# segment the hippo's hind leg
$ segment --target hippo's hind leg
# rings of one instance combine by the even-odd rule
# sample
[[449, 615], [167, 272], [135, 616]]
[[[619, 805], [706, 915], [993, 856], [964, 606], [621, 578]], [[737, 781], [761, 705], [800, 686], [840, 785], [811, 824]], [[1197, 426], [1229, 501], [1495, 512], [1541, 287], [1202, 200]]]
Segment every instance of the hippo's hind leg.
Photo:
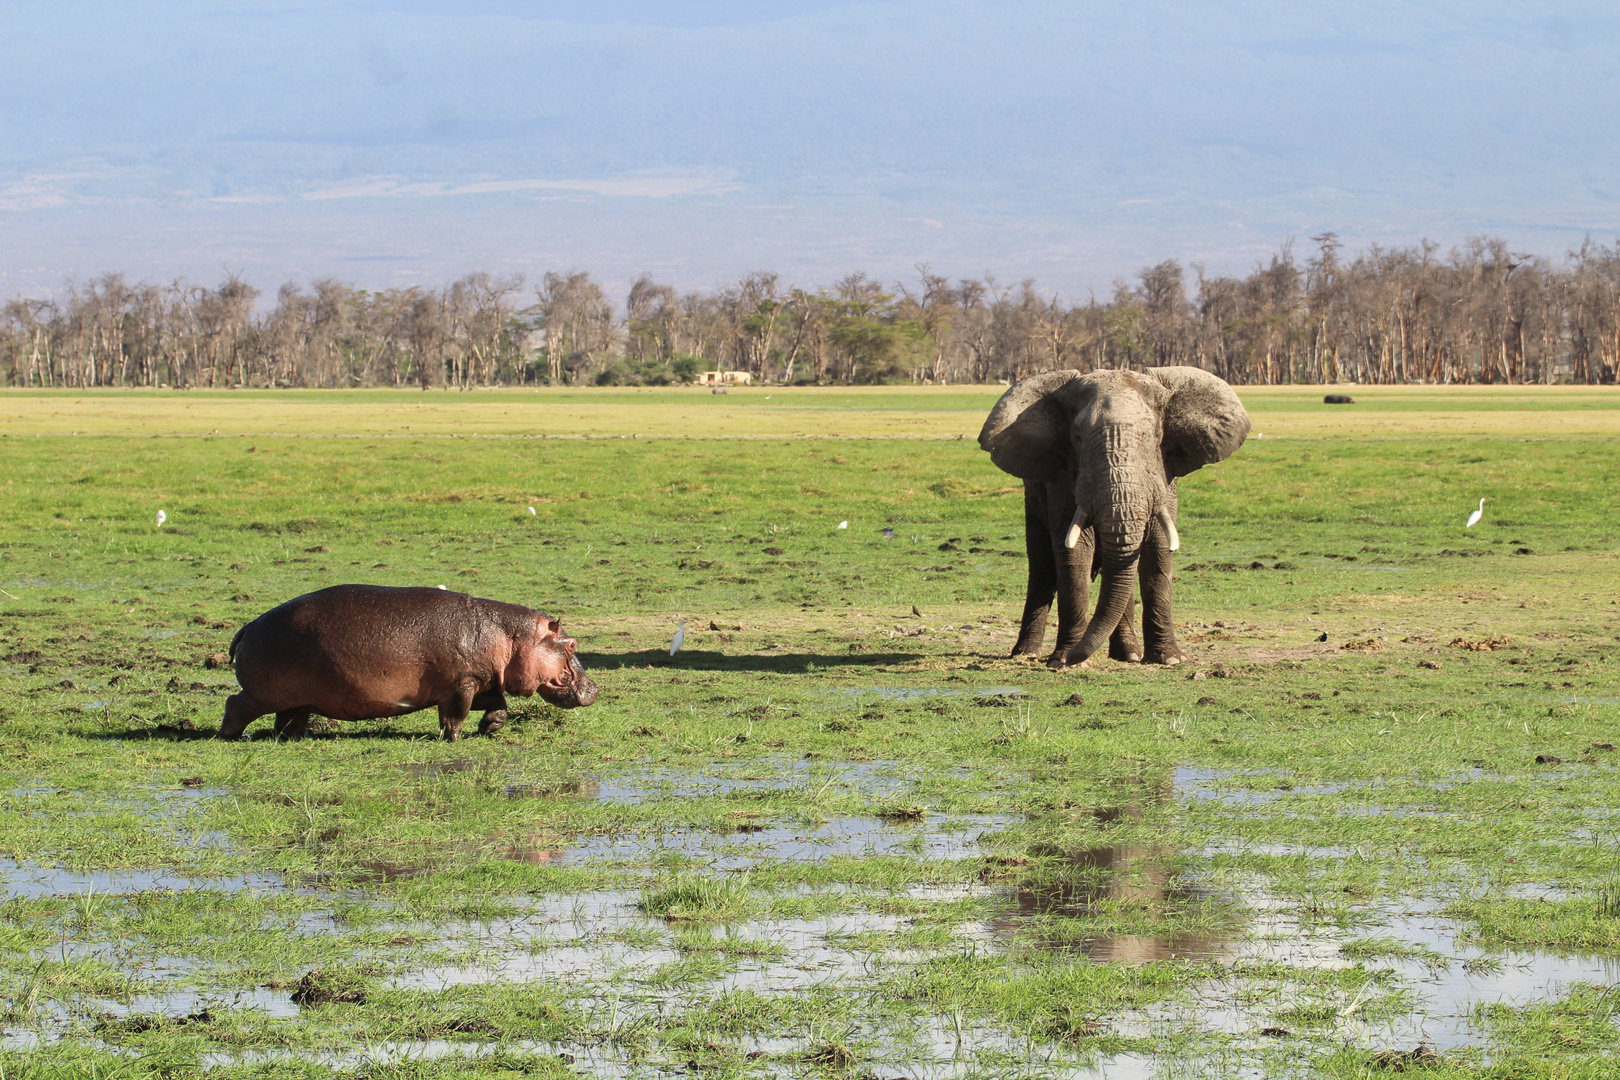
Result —
[[456, 687], [448, 698], [439, 704], [439, 712], [441, 733], [445, 741], [458, 741], [461, 736], [461, 728], [472, 708], [476, 692], [476, 685], [463, 682]]
[[228, 696], [218, 738], [234, 741], [240, 738], [248, 725], [257, 718], [271, 711], [263, 706], [255, 699], [245, 692]]
[[309, 721], [313, 710], [305, 709], [295, 709], [277, 712], [273, 730], [277, 738], [284, 741], [295, 741], [303, 739], [307, 735]]
[[508, 720], [507, 703], [503, 695], [498, 692], [491, 692], [477, 696], [471, 704], [471, 708], [486, 710], [478, 726], [478, 734], [483, 735], [490, 735], [504, 727]]

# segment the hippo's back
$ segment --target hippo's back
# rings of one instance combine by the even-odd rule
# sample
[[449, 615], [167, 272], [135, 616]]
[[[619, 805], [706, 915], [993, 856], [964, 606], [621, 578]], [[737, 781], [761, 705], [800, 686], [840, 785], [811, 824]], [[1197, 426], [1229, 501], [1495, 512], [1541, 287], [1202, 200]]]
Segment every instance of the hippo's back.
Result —
[[329, 715], [349, 704], [401, 698], [441, 673], [476, 668], [490, 636], [505, 630], [507, 622], [531, 615], [525, 608], [433, 588], [393, 587], [349, 584], [330, 587], [295, 598], [259, 616], [237, 634], [232, 651], [237, 677], [244, 690], [270, 708], [310, 707]]

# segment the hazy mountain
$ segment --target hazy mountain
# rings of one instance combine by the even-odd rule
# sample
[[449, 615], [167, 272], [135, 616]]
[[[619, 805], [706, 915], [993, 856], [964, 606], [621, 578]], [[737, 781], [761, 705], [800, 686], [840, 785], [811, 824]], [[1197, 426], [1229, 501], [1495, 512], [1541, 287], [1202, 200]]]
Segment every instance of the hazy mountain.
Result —
[[1558, 255], [1588, 231], [1608, 241], [1619, 227], [1620, 16], [1598, 3], [1169, 3], [748, 0], [357, 0], [278, 3], [65, 3], [0, 6], [0, 286], [35, 289], [111, 267], [154, 278], [241, 270], [262, 287], [326, 274], [374, 285], [437, 280], [467, 270], [592, 269], [613, 284], [644, 268], [683, 286], [708, 285], [758, 267], [821, 283], [857, 267], [891, 279], [921, 261], [952, 274], [1030, 275], [1071, 296], [1165, 257], [1240, 269], [1287, 239], [1335, 229], [1352, 245], [1500, 234], [1529, 251]]

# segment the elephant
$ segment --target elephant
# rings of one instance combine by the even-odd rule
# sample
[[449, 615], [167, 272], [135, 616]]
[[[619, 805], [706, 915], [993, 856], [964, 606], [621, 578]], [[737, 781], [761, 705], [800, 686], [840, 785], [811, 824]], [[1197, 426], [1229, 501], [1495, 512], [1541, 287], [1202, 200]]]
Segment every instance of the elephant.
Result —
[[[1114, 660], [1174, 665], [1186, 659], [1176, 641], [1172, 613], [1172, 554], [1180, 545], [1176, 524], [1178, 478], [1231, 455], [1246, 439], [1251, 423], [1240, 401], [1226, 381], [1195, 367], [1171, 366], [1140, 370], [1053, 371], [1026, 378], [1010, 386], [992, 408], [978, 439], [997, 467], [1024, 481], [1028, 585], [1020, 632], [1012, 656], [1036, 655], [1041, 651], [1054, 593], [1059, 608], [1057, 644], [1046, 662], [1054, 668], [1082, 664], [1107, 641]], [[1134, 627], [1135, 591], [1140, 577], [1144, 630], [1139, 643]], [[1096, 611], [1086, 620], [1090, 578], [1101, 575]]]

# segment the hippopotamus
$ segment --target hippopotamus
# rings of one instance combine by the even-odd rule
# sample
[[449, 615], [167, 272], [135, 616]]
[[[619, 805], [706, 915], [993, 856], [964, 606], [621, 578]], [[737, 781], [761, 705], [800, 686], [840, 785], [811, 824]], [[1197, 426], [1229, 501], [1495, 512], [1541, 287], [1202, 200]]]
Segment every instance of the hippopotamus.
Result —
[[227, 698], [219, 736], [236, 740], [254, 719], [275, 712], [275, 734], [291, 740], [304, 736], [312, 713], [339, 720], [361, 720], [401, 715], [436, 706], [443, 738], [455, 742], [471, 709], [485, 709], [478, 731], [492, 734], [507, 722], [507, 693], [523, 697], [539, 694], [546, 702], [566, 708], [591, 705], [599, 691], [575, 656], [576, 641], [563, 635], [557, 620], [530, 608], [436, 588], [346, 584], [299, 596], [257, 617], [236, 633], [229, 650], [242, 691]]

